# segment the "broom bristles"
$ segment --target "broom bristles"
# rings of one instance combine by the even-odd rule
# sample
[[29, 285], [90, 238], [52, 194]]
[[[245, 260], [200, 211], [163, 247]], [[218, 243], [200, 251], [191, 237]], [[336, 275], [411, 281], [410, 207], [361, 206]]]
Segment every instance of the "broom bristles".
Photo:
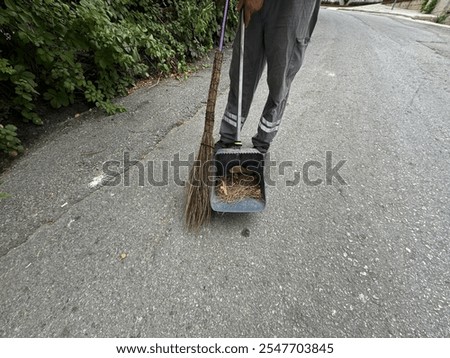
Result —
[[185, 219], [186, 225], [189, 231], [197, 230], [204, 224], [209, 221], [211, 217], [210, 196], [210, 187], [208, 181], [208, 177], [210, 174], [210, 169], [213, 152], [214, 139], [212, 133], [208, 132], [204, 132], [196, 161], [191, 169], [189, 176], [189, 180], [187, 184], [186, 195]]
[[214, 141], [213, 134], [215, 106], [223, 56], [222, 52], [216, 50], [214, 61], [212, 74], [209, 91], [205, 119], [205, 125], [201, 143], [196, 161], [191, 169], [186, 187], [185, 223], [188, 230], [197, 230], [211, 218], [210, 195], [210, 185], [209, 180], [211, 165], [213, 154]]

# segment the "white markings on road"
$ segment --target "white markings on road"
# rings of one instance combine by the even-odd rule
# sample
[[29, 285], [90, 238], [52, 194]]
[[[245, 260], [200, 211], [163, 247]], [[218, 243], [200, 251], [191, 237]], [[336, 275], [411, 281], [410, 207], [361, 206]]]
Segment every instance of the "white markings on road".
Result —
[[331, 77], [336, 77], [336, 74], [333, 72], [329, 71], [325, 71], [326, 74]]
[[93, 179], [88, 185], [91, 188], [95, 188], [102, 184], [102, 182], [105, 177], [103, 174], [100, 175], [94, 178]]

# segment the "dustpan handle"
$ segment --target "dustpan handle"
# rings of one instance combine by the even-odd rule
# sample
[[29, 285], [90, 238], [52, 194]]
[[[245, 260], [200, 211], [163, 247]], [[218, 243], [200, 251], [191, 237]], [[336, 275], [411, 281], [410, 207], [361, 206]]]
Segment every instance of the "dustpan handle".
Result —
[[222, 52], [223, 50], [224, 41], [226, 25], [228, 12], [229, 4], [230, 0], [226, 0], [225, 3], [222, 22], [220, 39], [219, 46], [219, 51]]
[[245, 35], [244, 11], [242, 8], [240, 16], [240, 40], [239, 63], [239, 77], [238, 94], [237, 125], [235, 145], [239, 146], [243, 145], [240, 139], [241, 124], [242, 112], [242, 104], [243, 82], [243, 77], [244, 57]]

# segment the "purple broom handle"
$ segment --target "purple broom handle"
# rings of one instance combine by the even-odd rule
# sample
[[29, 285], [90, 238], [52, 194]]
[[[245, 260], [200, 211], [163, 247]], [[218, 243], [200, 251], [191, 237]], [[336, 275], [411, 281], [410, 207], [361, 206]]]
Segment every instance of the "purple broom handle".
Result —
[[226, 0], [225, 3], [224, 13], [221, 31], [221, 34], [219, 46], [219, 51], [222, 52], [223, 48], [224, 38], [225, 34], [225, 30], [227, 18], [229, 3], [230, 0]]

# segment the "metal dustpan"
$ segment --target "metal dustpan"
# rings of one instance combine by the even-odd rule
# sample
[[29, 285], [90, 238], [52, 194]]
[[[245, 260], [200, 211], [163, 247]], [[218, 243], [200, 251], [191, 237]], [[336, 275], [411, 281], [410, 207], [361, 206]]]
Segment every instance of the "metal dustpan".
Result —
[[[214, 160], [211, 191], [210, 202], [212, 210], [219, 212], [242, 213], [259, 212], [264, 210], [266, 205], [266, 199], [264, 175], [264, 154], [253, 148], [241, 148], [240, 133], [241, 128], [242, 108], [243, 67], [244, 49], [245, 27], [243, 19], [243, 14], [241, 11], [240, 22], [241, 31], [240, 44], [240, 56], [239, 79], [237, 127], [235, 144], [233, 148], [226, 148], [220, 149], [215, 153]], [[243, 197], [231, 202], [223, 200], [218, 194], [217, 190], [222, 178], [228, 175], [233, 168], [240, 168], [255, 179], [254, 185], [259, 187], [261, 191], [260, 198]]]

